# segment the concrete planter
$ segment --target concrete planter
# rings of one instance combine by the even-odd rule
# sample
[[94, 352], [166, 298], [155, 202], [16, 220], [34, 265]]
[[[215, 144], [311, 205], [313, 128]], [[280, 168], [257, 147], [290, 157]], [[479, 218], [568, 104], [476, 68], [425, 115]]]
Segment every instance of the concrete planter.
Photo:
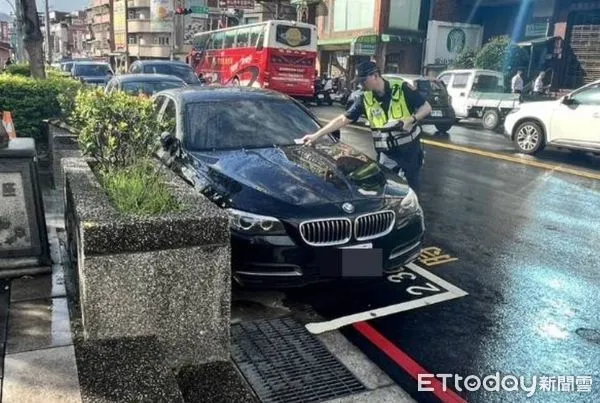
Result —
[[52, 167], [52, 183], [54, 188], [63, 186], [64, 179], [61, 164], [61, 159], [66, 158], [81, 157], [81, 153], [79, 150], [77, 136], [75, 129], [59, 121], [47, 121], [49, 162]]
[[114, 207], [85, 159], [79, 158], [62, 159], [65, 183], [65, 214], [70, 253], [78, 264], [70, 266], [77, 281], [77, 296], [86, 340], [120, 339], [127, 337], [156, 336], [164, 349], [168, 365], [172, 367], [229, 360], [231, 290], [230, 235], [227, 215], [170, 171], [166, 171], [174, 193], [185, 207], [184, 211], [157, 217], [137, 217], [120, 214]]

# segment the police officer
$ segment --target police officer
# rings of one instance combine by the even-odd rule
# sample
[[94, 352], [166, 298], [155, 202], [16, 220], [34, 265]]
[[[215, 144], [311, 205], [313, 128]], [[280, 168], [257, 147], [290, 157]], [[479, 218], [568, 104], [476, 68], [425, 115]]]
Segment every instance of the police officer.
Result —
[[[431, 113], [431, 106], [414, 87], [406, 82], [394, 85], [382, 78], [375, 62], [364, 62], [357, 66], [357, 79], [365, 90], [348, 108], [345, 113], [337, 117], [315, 133], [304, 136], [302, 140], [305, 145], [311, 145], [321, 137], [356, 121], [363, 115], [368, 119], [372, 133], [375, 149], [381, 162], [389, 168], [395, 168], [397, 173], [401, 169], [410, 187], [418, 194], [420, 190], [420, 171], [423, 161], [424, 154], [420, 139], [421, 128], [417, 124]], [[394, 127], [387, 127], [390, 120], [399, 121]]]

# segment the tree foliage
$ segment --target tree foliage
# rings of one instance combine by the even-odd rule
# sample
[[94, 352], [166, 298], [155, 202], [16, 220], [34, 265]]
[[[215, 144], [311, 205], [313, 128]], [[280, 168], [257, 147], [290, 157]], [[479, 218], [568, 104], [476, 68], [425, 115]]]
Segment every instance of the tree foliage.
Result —
[[488, 41], [478, 53], [475, 59], [475, 68], [494, 70], [502, 72], [508, 75], [526, 67], [528, 65], [529, 57], [528, 51], [513, 44], [508, 36], [495, 37]]
[[458, 69], [471, 69], [475, 67], [475, 62], [477, 54], [476, 50], [470, 49], [466, 49], [458, 55], [453, 64], [453, 68]]

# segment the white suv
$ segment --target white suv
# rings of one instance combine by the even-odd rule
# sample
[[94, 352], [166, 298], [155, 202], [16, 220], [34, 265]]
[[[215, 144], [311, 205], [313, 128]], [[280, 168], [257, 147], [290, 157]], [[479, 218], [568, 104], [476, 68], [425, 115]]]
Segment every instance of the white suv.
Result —
[[580, 88], [559, 100], [538, 102], [524, 103], [507, 115], [504, 125], [506, 135], [513, 141], [520, 152], [528, 154], [534, 154], [542, 150], [546, 145], [550, 145], [572, 149], [596, 152], [600, 152], [600, 80]]

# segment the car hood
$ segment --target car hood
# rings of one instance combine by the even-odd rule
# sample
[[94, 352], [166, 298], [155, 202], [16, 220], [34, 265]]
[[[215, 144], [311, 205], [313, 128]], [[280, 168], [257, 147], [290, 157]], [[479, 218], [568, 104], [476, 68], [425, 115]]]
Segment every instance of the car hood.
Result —
[[370, 199], [379, 199], [391, 196], [404, 197], [408, 191], [407, 185], [401, 178], [382, 167], [358, 151], [342, 143], [331, 145], [319, 145], [315, 147], [307, 147], [301, 145], [232, 151], [190, 152], [197, 170], [205, 169], [204, 176], [210, 178], [210, 183], [228, 187], [226, 191], [235, 202], [236, 195], [240, 195], [239, 200], [260, 198], [264, 203], [275, 202], [298, 206], [305, 206]]

